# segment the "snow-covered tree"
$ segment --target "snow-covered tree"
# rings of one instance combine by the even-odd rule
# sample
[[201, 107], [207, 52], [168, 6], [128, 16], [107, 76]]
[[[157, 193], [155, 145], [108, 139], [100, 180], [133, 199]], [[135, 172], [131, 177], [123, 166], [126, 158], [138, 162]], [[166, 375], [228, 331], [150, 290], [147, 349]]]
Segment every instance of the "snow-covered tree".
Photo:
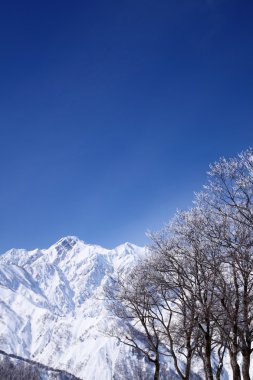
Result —
[[151, 291], [148, 283], [143, 275], [144, 273], [141, 268], [137, 265], [131, 272], [124, 276], [120, 275], [104, 288], [106, 298], [108, 302], [108, 306], [113, 315], [120, 319], [122, 323], [118, 323], [106, 331], [106, 333], [117, 338], [121, 342], [129, 346], [142, 353], [148, 361], [154, 364], [154, 380], [158, 380], [160, 372], [161, 356], [168, 355], [167, 347], [162, 343], [161, 334], [159, 328], [159, 322], [156, 316], [157, 310], [156, 305], [155, 296]]
[[[175, 370], [180, 378], [186, 380], [191, 378], [192, 358], [196, 355], [202, 358], [206, 380], [221, 379], [222, 375], [224, 354], [228, 353], [234, 380], [250, 380], [249, 372], [253, 337], [253, 151], [250, 149], [229, 160], [223, 158], [211, 166], [209, 174], [209, 181], [204, 190], [196, 195], [194, 208], [184, 212], [178, 212], [173, 220], [160, 232], [151, 234], [150, 256], [138, 264], [128, 276], [117, 280], [116, 297], [114, 312], [119, 318], [132, 321], [132, 329], [130, 335], [126, 335], [124, 342], [140, 350], [152, 361], [157, 364], [156, 379], [159, 379], [159, 358], [167, 349], [173, 358]], [[237, 361], [240, 353], [242, 357], [242, 369]], [[140, 340], [140, 332], [145, 339]]]
[[[230, 337], [229, 341], [233, 340], [230, 355], [235, 378], [239, 378], [238, 367], [236, 363], [236, 357], [239, 352], [242, 354], [242, 374], [244, 380], [249, 380], [250, 356], [252, 352], [253, 328], [253, 307], [252, 303], [253, 297], [253, 150], [249, 149], [238, 156], [228, 160], [224, 158], [221, 159], [210, 167], [209, 178], [209, 182], [204, 191], [198, 194], [196, 203], [202, 207], [208, 208], [212, 216], [212, 224], [211, 222], [212, 236], [209, 230], [209, 239], [222, 247], [221, 252], [221, 265], [224, 269], [220, 276], [219, 284], [224, 316], [230, 324]], [[222, 227], [216, 228], [219, 223]]]

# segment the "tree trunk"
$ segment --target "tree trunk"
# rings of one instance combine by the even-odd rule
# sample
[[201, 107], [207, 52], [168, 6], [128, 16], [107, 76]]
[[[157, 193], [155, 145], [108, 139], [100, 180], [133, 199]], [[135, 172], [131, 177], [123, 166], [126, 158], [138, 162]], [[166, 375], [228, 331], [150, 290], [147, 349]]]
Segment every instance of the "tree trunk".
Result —
[[191, 365], [193, 353], [193, 350], [191, 344], [192, 329], [191, 328], [191, 332], [187, 334], [186, 339], [186, 345], [187, 351], [186, 362], [185, 373], [184, 380], [189, 380], [190, 376], [191, 369]]
[[213, 374], [211, 362], [211, 338], [209, 332], [205, 333], [205, 342], [204, 359], [204, 363], [206, 378], [206, 380], [213, 380]]
[[226, 349], [224, 346], [220, 346], [218, 350], [218, 355], [219, 361], [216, 372], [216, 380], [220, 380], [221, 379], [221, 375], [223, 367], [223, 362], [224, 356]]
[[249, 371], [250, 367], [250, 351], [249, 353], [247, 349], [247, 351], [242, 353], [242, 370], [243, 380], [251, 380], [250, 377]]
[[248, 286], [249, 288], [249, 276], [245, 278], [244, 277], [244, 282], [243, 303], [243, 316], [244, 324], [243, 331], [244, 329], [243, 340], [243, 349], [241, 350], [242, 356], [242, 370], [243, 380], [250, 380], [249, 370], [250, 368], [251, 345], [251, 334], [250, 330], [249, 313], [249, 306], [250, 302], [249, 291]]
[[154, 379], [155, 380], [159, 380], [160, 365], [159, 360], [160, 359], [154, 361], [155, 368]]
[[223, 364], [221, 363], [219, 363], [216, 373], [216, 380], [220, 380], [221, 378], [221, 374], [223, 366]]
[[205, 370], [206, 380], [214, 380], [213, 377], [211, 362], [210, 358], [208, 357], [204, 357], [204, 364]]
[[191, 368], [192, 355], [191, 353], [187, 355], [186, 365], [185, 369], [185, 373], [184, 380], [189, 380], [190, 376]]
[[237, 362], [237, 354], [229, 350], [230, 358], [230, 363], [232, 368], [233, 376], [233, 380], [241, 380], [241, 377], [240, 368]]

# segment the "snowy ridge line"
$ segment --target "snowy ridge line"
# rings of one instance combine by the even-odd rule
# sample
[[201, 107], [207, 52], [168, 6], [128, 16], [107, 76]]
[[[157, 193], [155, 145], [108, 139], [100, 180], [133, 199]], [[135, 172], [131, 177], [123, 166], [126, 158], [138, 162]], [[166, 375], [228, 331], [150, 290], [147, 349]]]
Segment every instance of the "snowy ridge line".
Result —
[[9, 354], [4, 351], [0, 349], [0, 354], [7, 357], [25, 362], [29, 364], [34, 365], [41, 369], [43, 369], [61, 374], [68, 376], [70, 379], [71, 380], [82, 380], [82, 379], [77, 377], [70, 373], [66, 371], [54, 368], [40, 363], [36, 361], [30, 359], [24, 358], [20, 356], [12, 354]]

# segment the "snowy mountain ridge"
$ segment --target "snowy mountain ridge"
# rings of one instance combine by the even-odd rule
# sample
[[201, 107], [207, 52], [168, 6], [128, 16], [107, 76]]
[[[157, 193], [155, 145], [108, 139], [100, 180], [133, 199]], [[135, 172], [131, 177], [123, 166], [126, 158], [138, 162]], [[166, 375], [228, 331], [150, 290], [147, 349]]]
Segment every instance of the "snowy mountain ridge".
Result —
[[119, 343], [117, 339], [106, 336], [104, 332], [111, 318], [103, 300], [103, 287], [117, 271], [128, 271], [140, 257], [146, 254], [146, 248], [140, 247], [130, 243], [126, 243], [110, 250], [97, 245], [86, 244], [75, 236], [66, 236], [47, 249], [37, 249], [30, 251], [23, 249], [11, 249], [0, 256], [0, 349], [8, 353], [31, 359], [51, 367], [67, 371], [85, 380], [104, 379], [148, 379], [152, 369], [151, 365], [141, 358], [129, 348]]

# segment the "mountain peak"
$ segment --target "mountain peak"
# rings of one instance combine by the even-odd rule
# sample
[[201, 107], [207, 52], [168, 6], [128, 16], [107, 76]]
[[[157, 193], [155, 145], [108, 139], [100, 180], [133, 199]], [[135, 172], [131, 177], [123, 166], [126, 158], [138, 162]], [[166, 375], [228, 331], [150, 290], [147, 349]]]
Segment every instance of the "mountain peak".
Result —
[[115, 250], [120, 251], [130, 251], [128, 250], [132, 251], [140, 249], [143, 249], [143, 247], [141, 247], [129, 242], [125, 242], [125, 243], [118, 245], [115, 249]]
[[63, 250], [67, 250], [67, 251], [73, 248], [80, 240], [78, 237], [74, 236], [67, 236], [62, 238], [59, 241], [52, 246], [59, 252], [60, 252]]

